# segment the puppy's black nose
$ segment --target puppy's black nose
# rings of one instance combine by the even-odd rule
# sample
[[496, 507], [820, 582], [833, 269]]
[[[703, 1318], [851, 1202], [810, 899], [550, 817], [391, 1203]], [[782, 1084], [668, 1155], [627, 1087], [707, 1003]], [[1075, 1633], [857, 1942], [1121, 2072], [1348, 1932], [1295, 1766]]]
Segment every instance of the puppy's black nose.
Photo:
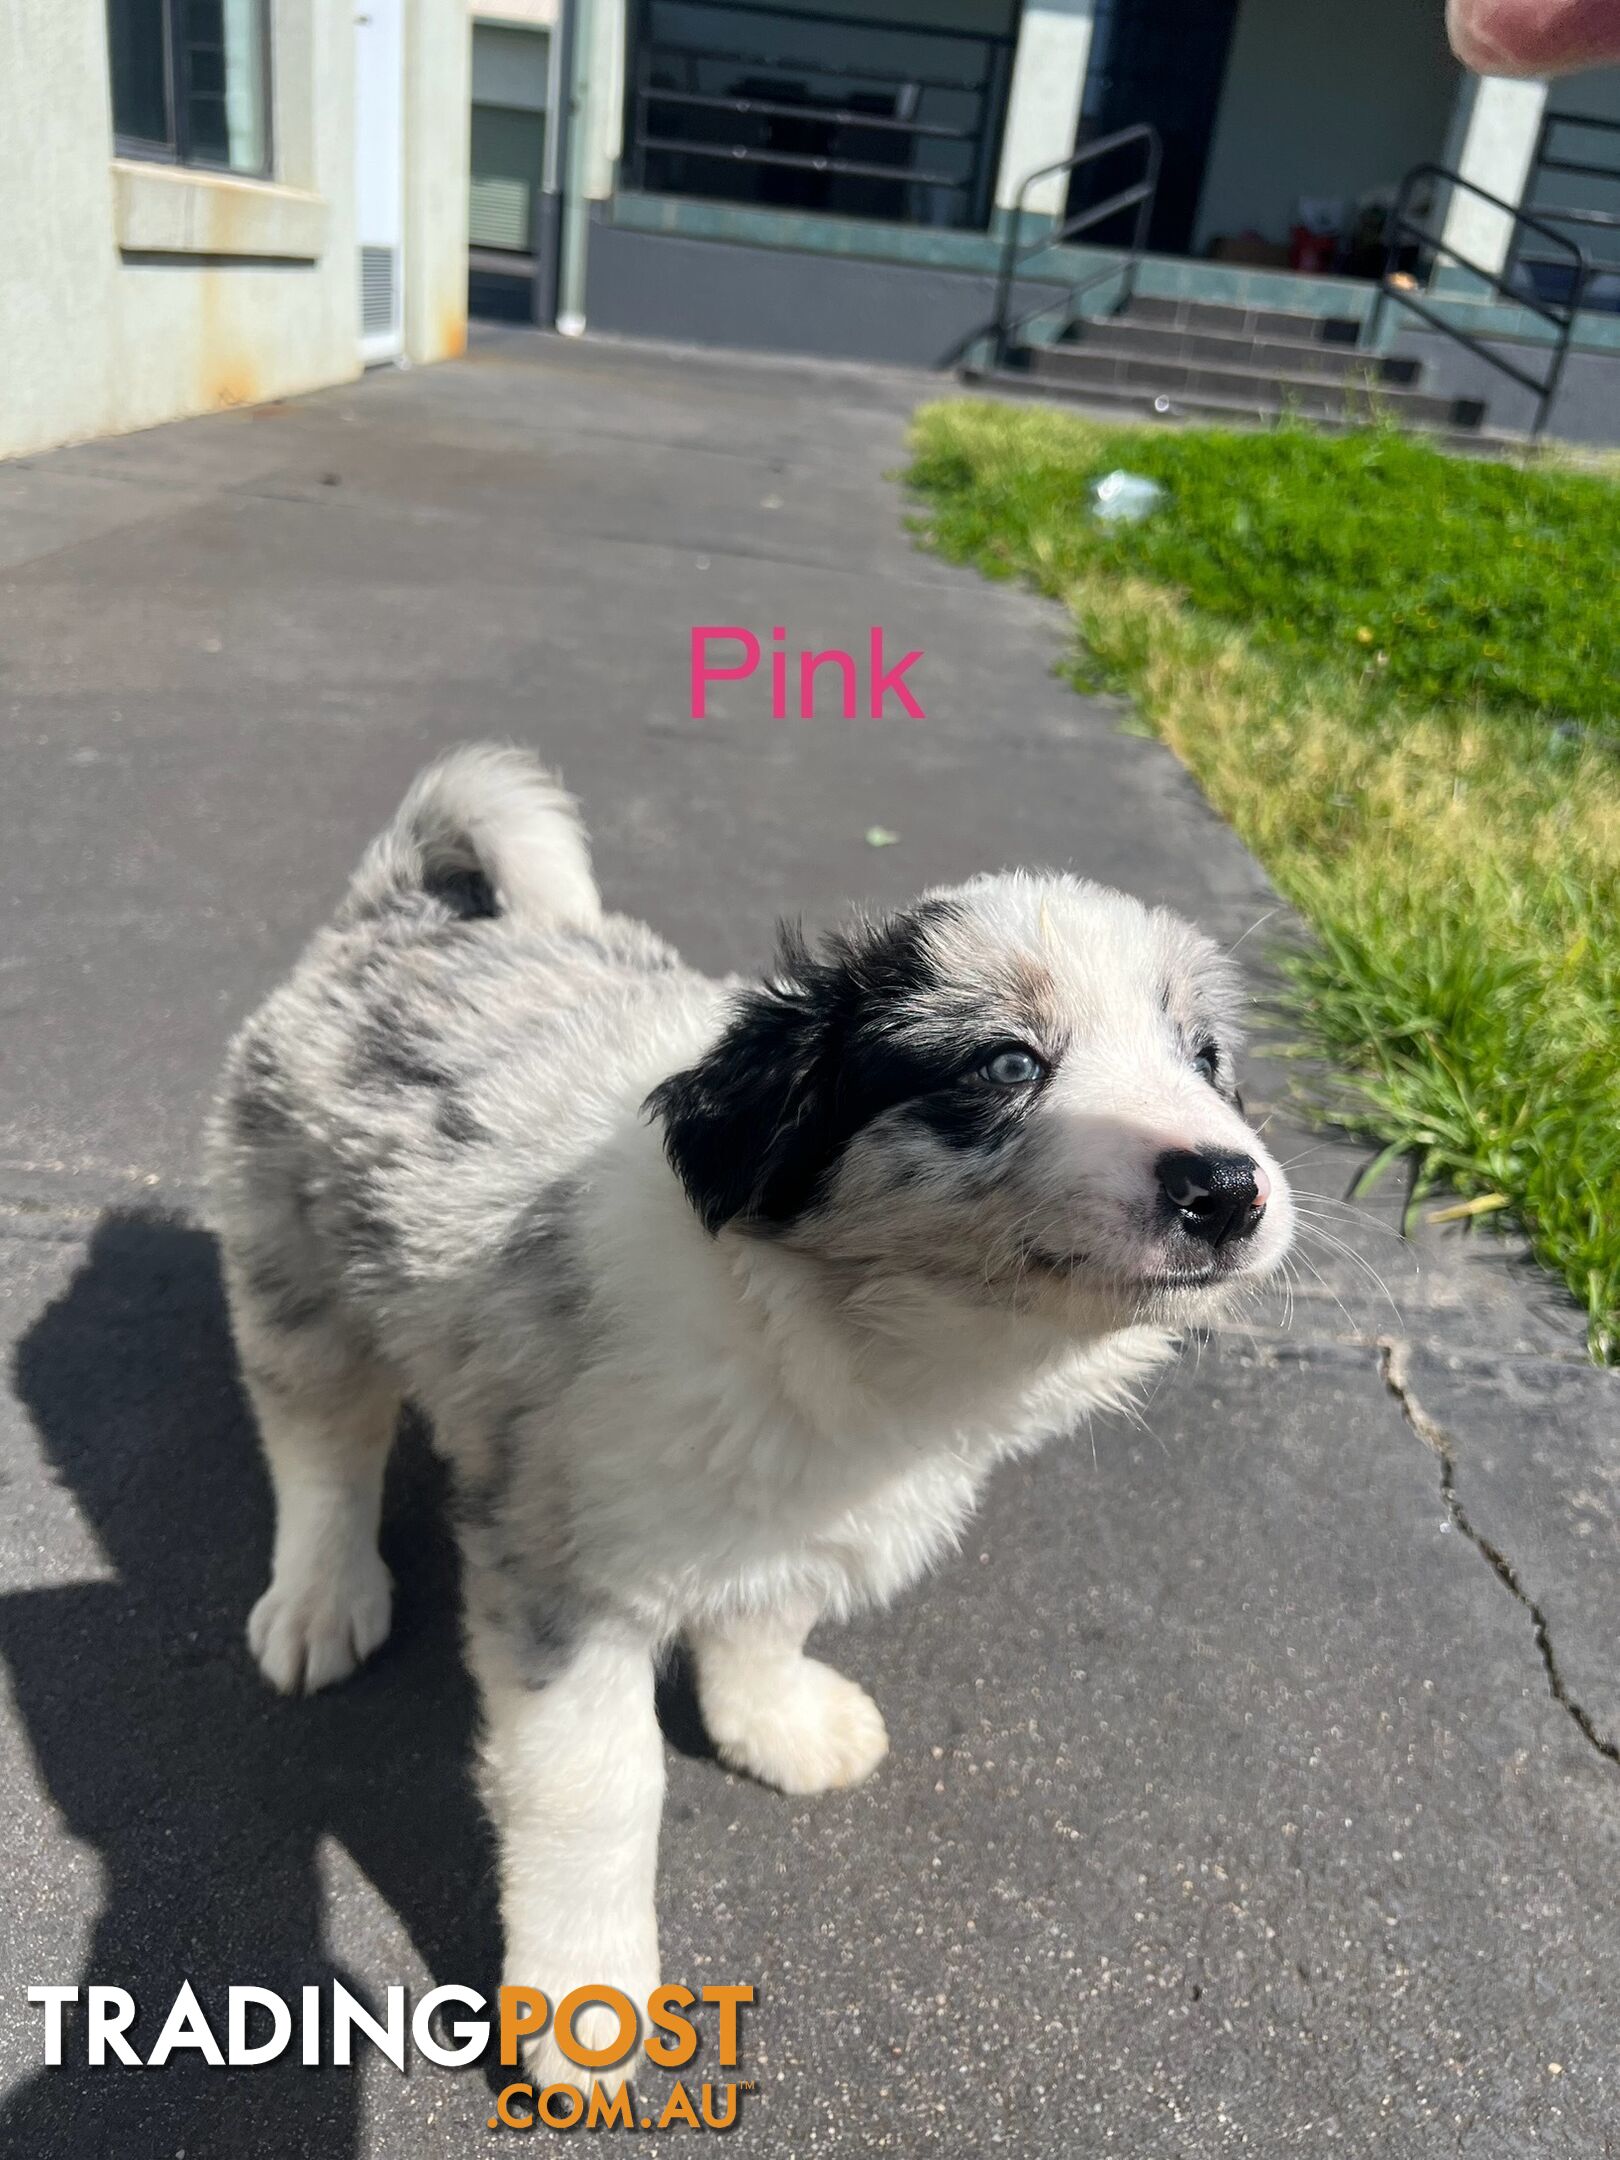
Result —
[[1164, 1153], [1155, 1164], [1156, 1177], [1165, 1196], [1188, 1234], [1216, 1248], [1251, 1234], [1262, 1218], [1270, 1186], [1256, 1163], [1246, 1155], [1219, 1151], [1204, 1153], [1180, 1150]]

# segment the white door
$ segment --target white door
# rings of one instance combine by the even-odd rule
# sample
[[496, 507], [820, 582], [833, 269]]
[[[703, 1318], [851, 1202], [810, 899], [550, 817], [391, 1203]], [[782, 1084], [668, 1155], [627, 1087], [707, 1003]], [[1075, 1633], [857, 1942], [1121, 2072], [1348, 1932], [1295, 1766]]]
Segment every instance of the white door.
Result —
[[368, 365], [399, 355], [403, 342], [402, 252], [403, 245], [403, 0], [362, 0], [356, 19], [356, 192], [360, 290], [361, 356]]

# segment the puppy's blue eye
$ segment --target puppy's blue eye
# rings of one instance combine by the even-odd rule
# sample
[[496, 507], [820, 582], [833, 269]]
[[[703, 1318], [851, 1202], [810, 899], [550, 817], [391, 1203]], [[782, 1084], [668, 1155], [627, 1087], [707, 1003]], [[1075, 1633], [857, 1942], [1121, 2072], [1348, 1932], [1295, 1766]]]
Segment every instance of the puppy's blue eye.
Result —
[[994, 1084], [1009, 1087], [1029, 1084], [1040, 1078], [1045, 1069], [1043, 1062], [1033, 1053], [1023, 1048], [1008, 1048], [997, 1053], [980, 1068], [983, 1077]]
[[1192, 1060], [1194, 1067], [1205, 1080], [1213, 1084], [1218, 1077], [1220, 1060], [1219, 1048], [1213, 1043], [1205, 1043], [1198, 1048]]

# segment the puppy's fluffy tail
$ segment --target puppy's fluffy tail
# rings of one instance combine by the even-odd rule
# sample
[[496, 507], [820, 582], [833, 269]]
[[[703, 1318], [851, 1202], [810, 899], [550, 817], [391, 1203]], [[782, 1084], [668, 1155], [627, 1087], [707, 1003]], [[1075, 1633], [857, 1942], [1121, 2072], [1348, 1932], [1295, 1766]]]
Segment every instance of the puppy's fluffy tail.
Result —
[[413, 783], [393, 821], [364, 855], [338, 917], [339, 923], [357, 923], [428, 898], [442, 903], [454, 918], [506, 915], [536, 926], [548, 923], [595, 924], [601, 917], [601, 903], [576, 802], [531, 754], [513, 747], [480, 745], [456, 749], [425, 769]]

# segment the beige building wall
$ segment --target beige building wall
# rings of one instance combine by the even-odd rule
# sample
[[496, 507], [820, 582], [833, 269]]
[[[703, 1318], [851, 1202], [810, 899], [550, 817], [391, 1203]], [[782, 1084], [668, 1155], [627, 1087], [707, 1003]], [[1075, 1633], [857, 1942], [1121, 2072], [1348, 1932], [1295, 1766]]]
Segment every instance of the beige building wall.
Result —
[[[1524, 196], [1549, 87], [1544, 80], [1470, 76], [1459, 104], [1445, 161], [1463, 177], [1505, 202], [1519, 204]], [[1481, 273], [1498, 273], [1504, 267], [1512, 240], [1513, 219], [1465, 189], [1453, 187], [1445, 209], [1442, 236], [1445, 244]]]
[[467, 337], [468, 219], [471, 100], [471, 34], [462, 0], [406, 0], [404, 347], [407, 360], [421, 363], [457, 356], [465, 350]]
[[[1094, 0], [1026, 0], [1020, 23], [995, 195], [997, 206], [1011, 208], [1017, 201], [1021, 185], [1030, 174], [1068, 158], [1074, 150], [1094, 23]], [[1068, 193], [1068, 176], [1058, 172], [1037, 183], [1026, 197], [1026, 208], [1056, 219], [1062, 216]]]
[[560, 18], [561, 0], [466, 0], [467, 12], [473, 21], [554, 30]]
[[[0, 457], [310, 390], [359, 373], [358, 268], [354, 221], [354, 9], [338, 0], [271, 0], [274, 179], [265, 183], [113, 155], [105, 0], [7, 0], [0, 10]], [[419, 362], [449, 356], [465, 345], [468, 29], [462, 0], [405, 0], [405, 356]]]

